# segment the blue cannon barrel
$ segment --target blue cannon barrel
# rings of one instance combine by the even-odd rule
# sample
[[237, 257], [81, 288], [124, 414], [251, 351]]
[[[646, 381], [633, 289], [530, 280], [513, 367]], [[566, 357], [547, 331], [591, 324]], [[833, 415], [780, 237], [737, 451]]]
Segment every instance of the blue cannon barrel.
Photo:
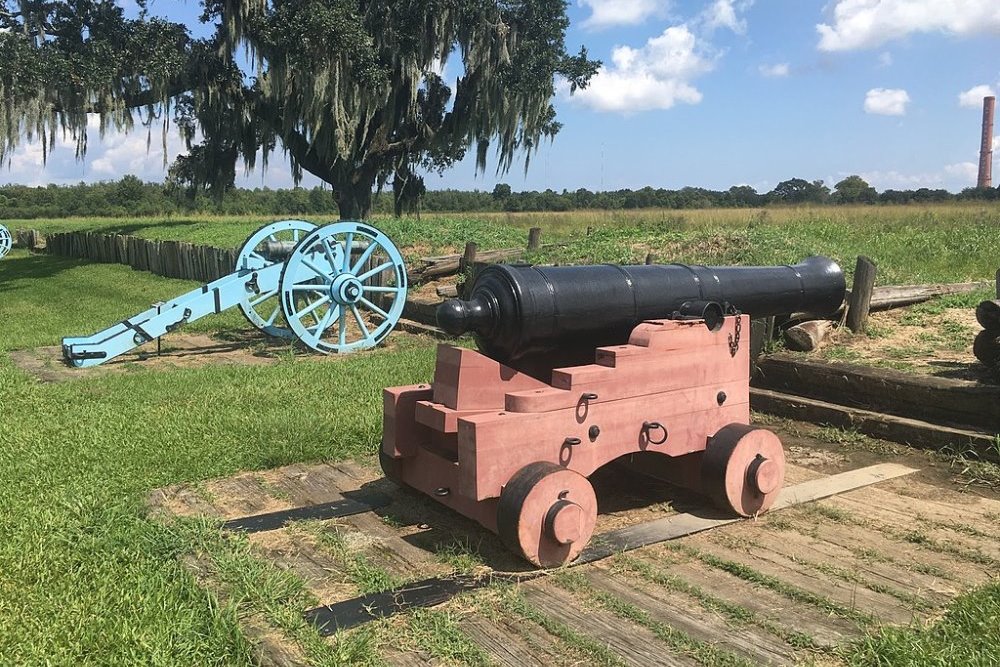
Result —
[[525, 357], [625, 343], [632, 329], [643, 320], [668, 318], [707, 303], [727, 304], [756, 318], [802, 311], [819, 316], [835, 312], [843, 303], [846, 286], [842, 270], [832, 259], [814, 255], [795, 265], [764, 267], [713, 267], [680, 264], [625, 266], [608, 264], [587, 266], [543, 267], [520, 265], [492, 265], [479, 272], [466, 300], [452, 299], [440, 305], [437, 312], [438, 325], [453, 336], [473, 331], [482, 352], [501, 362], [511, 362]]

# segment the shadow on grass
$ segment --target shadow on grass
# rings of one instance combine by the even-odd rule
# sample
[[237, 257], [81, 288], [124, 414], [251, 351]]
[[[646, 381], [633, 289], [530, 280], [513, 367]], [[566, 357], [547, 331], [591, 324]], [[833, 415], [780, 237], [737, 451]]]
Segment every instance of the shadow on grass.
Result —
[[90, 264], [88, 260], [66, 258], [52, 255], [38, 254], [33, 254], [8, 256], [0, 264], [0, 292], [7, 292], [30, 287], [30, 281], [51, 278], [65, 271]]

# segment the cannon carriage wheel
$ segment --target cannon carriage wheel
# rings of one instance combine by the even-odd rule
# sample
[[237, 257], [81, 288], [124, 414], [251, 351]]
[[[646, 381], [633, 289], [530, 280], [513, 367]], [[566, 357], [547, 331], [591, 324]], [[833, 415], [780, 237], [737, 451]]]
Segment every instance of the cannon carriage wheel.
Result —
[[734, 423], [723, 427], [711, 438], [704, 452], [701, 465], [702, 490], [722, 509], [746, 517], [750, 517], [768, 510], [779, 495], [784, 480], [785, 460], [782, 444], [777, 436], [769, 430], [744, 424]]
[[13, 242], [12, 236], [8, 228], [3, 225], [0, 225], [0, 259], [6, 256], [12, 248]]
[[293, 334], [310, 348], [323, 353], [346, 352], [373, 347], [392, 331], [402, 314], [407, 290], [406, 268], [401, 254], [389, 238], [379, 230], [362, 223], [342, 221], [318, 228], [301, 239], [286, 261], [280, 278], [281, 310]]
[[[246, 270], [260, 270], [270, 265], [284, 261], [284, 257], [279, 254], [282, 247], [292, 248], [303, 237], [316, 228], [315, 224], [301, 220], [283, 220], [265, 225], [254, 232], [243, 244], [238, 254], [235, 270], [238, 272]], [[280, 300], [280, 289], [258, 293], [249, 290], [241, 299], [237, 306], [248, 321], [269, 336], [289, 340], [295, 339], [296, 335], [288, 326], [281, 313]]]
[[497, 522], [498, 534], [506, 546], [537, 566], [548, 568], [562, 565], [575, 559], [591, 539], [597, 521], [597, 501], [595, 491], [587, 478], [574, 471], [550, 462], [536, 462], [519, 469], [502, 489], [497, 509]]

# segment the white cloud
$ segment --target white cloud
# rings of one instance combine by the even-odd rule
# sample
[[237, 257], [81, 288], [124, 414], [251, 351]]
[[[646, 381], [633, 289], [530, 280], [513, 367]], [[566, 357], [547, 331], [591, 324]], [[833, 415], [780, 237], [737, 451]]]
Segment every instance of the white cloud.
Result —
[[884, 115], [903, 116], [906, 112], [906, 106], [910, 101], [908, 93], [902, 89], [894, 89], [876, 88], [868, 91], [864, 102], [864, 109], [866, 113]]
[[942, 32], [960, 36], [987, 33], [1000, 34], [1000, 4], [995, 0], [837, 0], [833, 10], [833, 24], [819, 24], [815, 27], [820, 36], [818, 48], [823, 51], [839, 51], [872, 48], [913, 33]]
[[945, 166], [944, 169], [945, 174], [961, 179], [963, 182], [966, 181], [973, 185], [976, 183], [978, 176], [978, 164], [971, 162], [962, 162]]
[[974, 186], [978, 175], [978, 165], [972, 162], [963, 162], [947, 165], [936, 171], [908, 173], [896, 170], [882, 171], [878, 170], [863, 172], [859, 175], [878, 190], [882, 191], [889, 189], [903, 190], [924, 188], [937, 189], [943, 188], [952, 191], [958, 191], [964, 188]]
[[738, 15], [751, 7], [753, 0], [716, 0], [710, 6], [705, 9], [701, 16], [701, 21], [708, 30], [712, 30], [720, 28], [726, 28], [737, 34], [745, 34], [747, 27], [746, 20]]
[[[99, 122], [96, 114], [88, 117], [88, 151], [83, 160], [77, 160], [75, 154], [75, 140], [67, 135], [57, 134], [55, 144], [50, 147], [47, 158], [44, 162], [41, 141], [23, 142], [10, 156], [10, 163], [0, 166], [0, 182], [14, 182], [32, 185], [76, 183], [82, 181], [116, 180], [122, 176], [131, 173], [144, 180], [161, 181], [165, 175], [161, 130], [158, 124], [149, 136], [145, 127], [136, 126], [130, 134], [108, 129], [103, 138], [99, 136]], [[167, 164], [185, 150], [182, 139], [172, 127], [167, 134]]]
[[790, 67], [788, 63], [777, 63], [779, 64], [767, 65], [760, 65], [758, 69], [760, 74], [765, 77], [772, 78], [776, 78], [787, 77], [790, 73]]
[[994, 152], [999, 151], [1000, 151], [1000, 137], [994, 137], [991, 148]]
[[879, 66], [884, 68], [889, 67], [893, 64], [893, 58], [890, 52], [886, 51], [879, 55], [878, 64]]
[[686, 25], [668, 27], [661, 35], [650, 39], [641, 47], [618, 46], [612, 51], [611, 64], [602, 66], [587, 88], [576, 92], [572, 99], [597, 111], [626, 113], [671, 108], [677, 103], [698, 104], [703, 96], [691, 83], [695, 78], [712, 70], [714, 66], [714, 57], [705, 53], [707, 47], [702, 46]]
[[665, 16], [669, 10], [671, 4], [670, 0], [579, 0], [579, 5], [591, 8], [591, 15], [582, 23], [583, 27], [590, 29], [599, 29], [622, 25], [636, 25], [652, 17]]
[[963, 92], [958, 95], [960, 107], [981, 109], [983, 104], [983, 98], [989, 96], [995, 96], [996, 94], [993, 88], [986, 84], [981, 84]]

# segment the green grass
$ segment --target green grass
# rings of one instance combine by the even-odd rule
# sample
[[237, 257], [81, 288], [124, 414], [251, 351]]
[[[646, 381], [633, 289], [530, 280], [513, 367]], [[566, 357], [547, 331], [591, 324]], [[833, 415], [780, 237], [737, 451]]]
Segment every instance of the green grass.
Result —
[[[222, 539], [213, 525], [195, 522], [161, 523], [146, 518], [145, 499], [153, 488], [297, 462], [371, 455], [380, 439], [382, 387], [426, 380], [432, 373], [434, 346], [400, 336], [392, 347], [328, 362], [291, 354], [268, 366], [219, 366], [100, 375], [83, 372], [73, 382], [43, 384], [11, 365], [8, 351], [56, 344], [65, 335], [86, 335], [195, 285], [117, 267], [15, 252], [0, 262], [0, 607], [0, 664], [250, 665], [252, 646], [239, 629], [240, 618], [259, 615], [294, 638], [316, 665], [378, 663], [377, 650], [387, 642], [381, 625], [322, 641], [298, 616], [305, 600], [301, 582], [254, 556], [243, 541]], [[946, 630], [905, 630], [891, 636], [874, 629], [863, 649], [890, 656], [900, 646], [929, 646], [961, 656], [987, 641], [975, 613], [997, 614], [977, 592], [957, 602], [954, 621], [945, 618]], [[412, 615], [406, 627], [408, 642], [444, 660], [477, 664], [484, 656], [464, 639], [451, 615]], [[573, 654], [588, 663], [621, 664], [608, 648], [531, 609], [514, 595], [504, 608], [557, 634]], [[200, 587], [178, 558], [191, 554], [208, 555], [228, 593], [223, 603]], [[221, 332], [246, 326], [239, 314], [229, 313], [186, 326], [186, 331]], [[721, 560], [711, 564], [797, 599], [805, 594]], [[457, 544], [441, 557], [461, 569], [477, 567], [474, 545]], [[358, 561], [357, 584], [377, 588], [380, 571]], [[858, 615], [817, 597], [809, 602], [853, 619]], [[625, 232], [616, 231], [602, 247], [595, 231], [594, 247], [621, 248]], [[700, 222], [669, 220], [663, 224], [690, 225], [677, 233], [697, 234]], [[219, 227], [215, 221], [200, 228], [207, 234]], [[736, 230], [738, 235], [759, 233], [756, 228]]]
[[[543, 228], [543, 243], [565, 244], [535, 253], [528, 259], [543, 262], [576, 263], [601, 262], [641, 263], [650, 251], [660, 260], [722, 264], [772, 264], [793, 262], [811, 254], [826, 254], [841, 262], [848, 274], [853, 271], [856, 255], [867, 255], [879, 265], [879, 284], [963, 281], [992, 279], [1000, 249], [1000, 237], [994, 232], [1000, 224], [1000, 205], [957, 205], [897, 207], [812, 207], [757, 210], [743, 209], [600, 211], [523, 214], [489, 213], [424, 215], [423, 219], [378, 217], [372, 220], [402, 247], [413, 248], [408, 257], [462, 249], [467, 241], [476, 241], [482, 250], [525, 245], [527, 229], [535, 225]], [[224, 217], [198, 216], [177, 218], [10, 220], [10, 228], [33, 228], [43, 232], [78, 230], [128, 233], [151, 239], [174, 239], [227, 247], [239, 246], [257, 227], [273, 219], [269, 217]]]
[[[3, 418], [0, 428], [0, 536], [0, 664], [144, 664], [217, 665], [248, 664], [250, 647], [237, 628], [238, 607], [216, 605], [177, 561], [193, 547], [190, 533], [146, 519], [143, 500], [153, 488], [300, 461], [341, 458], [374, 452], [380, 437], [382, 387], [427, 379], [432, 368], [433, 347], [412, 346], [357, 355], [332, 364], [299, 357], [266, 367], [230, 366], [85, 377], [66, 383], [42, 384], [12, 366], [7, 350], [57, 344], [62, 335], [88, 333], [148, 306], [149, 301], [178, 293], [189, 285], [113, 266], [91, 265], [15, 252], [0, 263], [0, 404]], [[227, 327], [233, 322], [225, 317], [205, 321], [201, 328]]]
[[924, 667], [989, 666], [996, 665], [1000, 650], [1000, 581], [982, 587], [958, 599], [941, 619], [930, 625], [899, 628], [886, 626], [873, 631], [844, 653], [847, 664], [868, 667], [919, 665]]

